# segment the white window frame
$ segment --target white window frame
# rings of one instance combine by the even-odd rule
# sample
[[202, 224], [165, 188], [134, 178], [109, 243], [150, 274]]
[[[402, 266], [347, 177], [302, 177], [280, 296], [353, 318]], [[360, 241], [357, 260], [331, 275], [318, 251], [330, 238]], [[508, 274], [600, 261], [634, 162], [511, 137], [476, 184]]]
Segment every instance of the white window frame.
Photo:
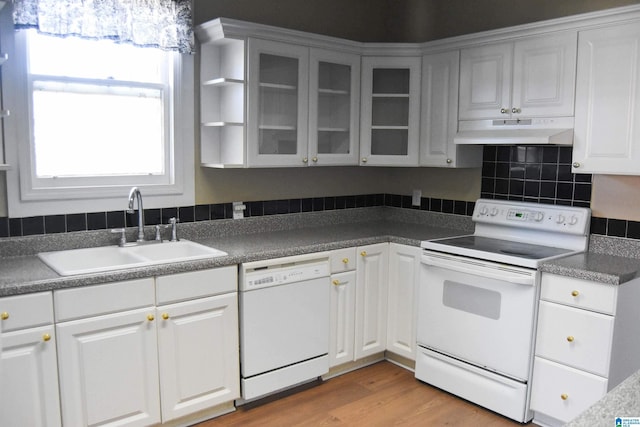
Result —
[[10, 118], [4, 119], [5, 149], [6, 162], [11, 166], [6, 173], [8, 213], [10, 217], [24, 217], [45, 215], [125, 210], [127, 206], [127, 197], [131, 186], [139, 186], [143, 195], [145, 208], [190, 206], [195, 204], [194, 177], [194, 148], [195, 144], [194, 127], [194, 61], [192, 55], [173, 53], [173, 72], [168, 115], [169, 146], [172, 151], [168, 173], [160, 179], [165, 182], [150, 180], [146, 177], [124, 181], [117, 176], [107, 184], [98, 182], [95, 186], [77, 186], [71, 185], [52, 188], [50, 184], [40, 185], [32, 168], [32, 129], [29, 118], [30, 114], [31, 87], [27, 70], [27, 38], [24, 30], [12, 33], [14, 40], [3, 40], [3, 49], [11, 59], [2, 66], [3, 104], [12, 111]]

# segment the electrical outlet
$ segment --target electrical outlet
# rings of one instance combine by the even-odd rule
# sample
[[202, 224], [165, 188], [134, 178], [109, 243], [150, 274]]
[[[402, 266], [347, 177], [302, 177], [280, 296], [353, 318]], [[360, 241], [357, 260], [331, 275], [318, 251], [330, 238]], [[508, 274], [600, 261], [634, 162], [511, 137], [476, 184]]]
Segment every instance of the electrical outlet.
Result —
[[421, 204], [422, 191], [419, 189], [414, 189], [412, 195], [412, 206], [420, 206]]
[[246, 209], [246, 205], [243, 204], [243, 202], [232, 202], [233, 212], [233, 219], [239, 219], [244, 218], [244, 210]]

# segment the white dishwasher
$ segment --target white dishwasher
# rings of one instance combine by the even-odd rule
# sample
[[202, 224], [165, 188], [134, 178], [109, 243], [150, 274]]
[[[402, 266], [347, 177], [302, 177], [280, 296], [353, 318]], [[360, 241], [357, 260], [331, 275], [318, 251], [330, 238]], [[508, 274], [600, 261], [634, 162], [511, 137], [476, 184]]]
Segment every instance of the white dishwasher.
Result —
[[330, 281], [329, 252], [311, 254], [244, 263], [240, 267], [239, 301], [240, 305], [240, 345], [242, 398], [235, 403], [241, 404], [293, 386], [313, 380], [328, 372], [329, 367]]

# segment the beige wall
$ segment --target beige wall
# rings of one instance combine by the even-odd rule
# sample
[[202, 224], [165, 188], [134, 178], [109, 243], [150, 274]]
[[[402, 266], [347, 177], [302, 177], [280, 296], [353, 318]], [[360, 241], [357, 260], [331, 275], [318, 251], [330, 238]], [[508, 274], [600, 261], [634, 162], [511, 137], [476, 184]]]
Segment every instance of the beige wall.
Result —
[[591, 208], [593, 216], [637, 221], [640, 221], [640, 176], [624, 176], [602, 175], [594, 175], [593, 180]]
[[390, 0], [194, 0], [194, 21], [196, 25], [219, 17], [223, 17], [276, 26], [361, 41], [377, 41], [386, 38], [387, 13], [390, 6]]
[[203, 204], [238, 201], [275, 200], [282, 199], [383, 193], [410, 195], [415, 188], [421, 190], [424, 197], [432, 197], [471, 201], [476, 200], [480, 194], [480, 169], [448, 170], [432, 168], [395, 168], [355, 167], [323, 167], [260, 169], [232, 169], [228, 170], [210, 169], [202, 169], [197, 191], [197, 204]]
[[393, 35], [396, 39], [409, 42], [420, 42], [506, 27], [593, 11], [639, 3], [640, 0], [446, 0], [406, 0], [395, 2], [398, 8], [396, 19], [405, 24], [396, 26], [400, 32]]
[[638, 3], [640, 0], [423, 0], [194, 0], [194, 22], [198, 24], [220, 17], [226, 17], [362, 41], [397, 42], [419, 42], [488, 30]]

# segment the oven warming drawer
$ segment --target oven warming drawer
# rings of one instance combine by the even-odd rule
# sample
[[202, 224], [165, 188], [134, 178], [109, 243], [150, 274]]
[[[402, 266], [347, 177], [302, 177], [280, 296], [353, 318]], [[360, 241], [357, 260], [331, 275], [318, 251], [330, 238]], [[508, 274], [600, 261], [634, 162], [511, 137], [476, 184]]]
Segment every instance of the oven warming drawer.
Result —
[[415, 377], [420, 380], [520, 422], [525, 422], [531, 419], [527, 406], [527, 385], [442, 355], [422, 347], [418, 347], [415, 373]]

